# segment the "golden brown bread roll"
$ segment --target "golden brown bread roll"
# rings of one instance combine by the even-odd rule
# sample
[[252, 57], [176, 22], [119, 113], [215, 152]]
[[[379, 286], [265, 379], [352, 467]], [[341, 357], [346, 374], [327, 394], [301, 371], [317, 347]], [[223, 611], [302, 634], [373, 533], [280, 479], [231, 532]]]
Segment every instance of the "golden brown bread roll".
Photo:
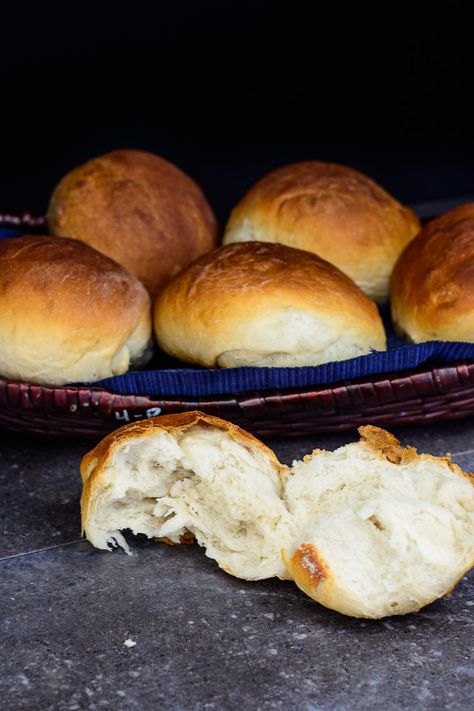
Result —
[[307, 161], [286, 166], [270, 173], [255, 184], [233, 210], [225, 231], [224, 244], [252, 240], [280, 243], [315, 253], [332, 263], [353, 279], [364, 292], [380, 304], [387, 300], [392, 269], [402, 250], [420, 229], [419, 220], [413, 211], [403, 206], [372, 180], [355, 170], [335, 164]]
[[434, 340], [474, 342], [474, 204], [467, 204], [454, 209], [428, 223], [416, 238], [404, 251], [394, 269], [391, 285], [391, 302], [392, 316], [396, 329], [414, 342]]
[[82, 462], [82, 525], [88, 539], [98, 548], [109, 549], [117, 545], [130, 552], [123, 530], [177, 543], [192, 534], [224, 571], [247, 580], [274, 577], [292, 580], [315, 601], [353, 617], [377, 618], [413, 612], [449, 592], [474, 563], [474, 480], [446, 457], [419, 455], [413, 447], [401, 447], [396, 438], [378, 427], [360, 427], [361, 440], [330, 452], [317, 450], [289, 468], [280, 464], [272, 451], [243, 430], [223, 420], [195, 411], [129, 424], [105, 438]]
[[332, 265], [313, 254], [277, 244], [248, 242], [221, 247], [201, 257], [171, 281], [156, 299], [154, 321], [157, 340], [165, 351], [182, 360], [208, 367], [257, 366], [294, 366], [313, 365], [353, 357], [386, 347], [384, 328], [375, 304], [345, 275]]
[[26, 236], [0, 240], [0, 373], [3, 377], [50, 385], [57, 385], [79, 381], [89, 382], [125, 372], [131, 363], [140, 364], [151, 354], [151, 315], [150, 298], [143, 285], [122, 267], [82, 242], [66, 238], [39, 236]]
[[52, 195], [47, 216], [49, 229], [52, 234], [80, 239], [117, 261], [143, 282], [151, 294], [155, 294], [165, 282], [193, 260], [216, 245], [218, 233], [217, 223], [213, 212], [199, 186], [188, 176], [168, 161], [149, 153], [133, 150], [118, 150], [91, 160], [72, 171], [63, 178]]

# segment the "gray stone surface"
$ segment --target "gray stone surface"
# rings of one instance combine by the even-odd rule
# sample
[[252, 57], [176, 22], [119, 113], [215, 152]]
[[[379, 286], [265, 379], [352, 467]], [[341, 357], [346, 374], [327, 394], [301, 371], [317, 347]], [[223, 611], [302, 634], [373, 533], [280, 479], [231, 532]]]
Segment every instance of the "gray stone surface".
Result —
[[[449, 598], [433, 604], [416, 615], [376, 622], [352, 620], [326, 610], [302, 595], [293, 584], [273, 580], [247, 584], [222, 573], [195, 545], [176, 549], [132, 538], [133, 556], [95, 551], [86, 541], [79, 542], [78, 498], [80, 490], [78, 467], [81, 456], [91, 446], [86, 442], [44, 441], [2, 434], [0, 438], [1, 533], [0, 578], [1, 641], [0, 654], [0, 705], [5, 711], [99, 709], [114, 711], [161, 709], [208, 711], [256, 709], [296, 709], [304, 711], [351, 709], [470, 709], [474, 691], [474, 658], [473, 645], [474, 577], [471, 573]], [[465, 469], [474, 469], [474, 422], [464, 422], [396, 432], [406, 442], [435, 453], [450, 452]], [[340, 435], [270, 442], [284, 462], [290, 462], [317, 446], [333, 448], [355, 438], [354, 432]], [[126, 639], [137, 643], [127, 648]]]
[[5, 556], [79, 539], [80, 518], [79, 503], [81, 488], [78, 466], [82, 456], [92, 446], [88, 442], [49, 440], [8, 433], [0, 433], [0, 558]]

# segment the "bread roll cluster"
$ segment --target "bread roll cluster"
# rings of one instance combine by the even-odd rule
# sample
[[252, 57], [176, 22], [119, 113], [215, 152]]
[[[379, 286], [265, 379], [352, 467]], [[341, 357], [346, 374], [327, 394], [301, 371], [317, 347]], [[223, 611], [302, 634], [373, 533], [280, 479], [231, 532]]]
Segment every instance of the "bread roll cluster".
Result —
[[217, 244], [217, 224], [214, 214], [197, 184], [175, 166], [159, 157], [141, 151], [121, 150], [93, 159], [65, 176], [53, 193], [47, 215], [48, 228], [52, 236], [29, 236], [0, 240], [0, 376], [48, 385], [96, 381], [147, 364], [153, 351], [152, 300], [158, 290], [192, 260]]
[[369, 178], [350, 168], [321, 162], [305, 162], [286, 166], [267, 175], [251, 189], [233, 211], [225, 230], [222, 247], [198, 259], [162, 289], [155, 304], [154, 325], [157, 342], [167, 353], [184, 361], [207, 367], [266, 366], [311, 366], [348, 359], [386, 348], [385, 332], [374, 302], [382, 303], [387, 300], [391, 273], [399, 255], [420, 229], [419, 220], [411, 210], [403, 206]]
[[312, 366], [351, 358], [387, 348], [384, 329], [376, 304], [386, 301], [390, 292], [393, 319], [397, 329], [410, 340], [474, 340], [474, 205], [458, 208], [421, 229], [418, 217], [367, 177], [348, 167], [314, 161], [288, 165], [269, 174], [252, 187], [232, 212], [219, 247], [217, 221], [198, 184], [163, 158], [142, 151], [121, 150], [96, 158], [73, 170], [60, 181], [50, 200], [47, 217], [50, 236], [0, 241], [0, 376], [53, 385], [79, 381], [92, 382], [146, 362], [152, 351], [153, 333], [160, 348], [177, 359], [204, 367], [273, 366]]
[[313, 599], [329, 608], [354, 617], [377, 618], [414, 612], [449, 592], [474, 564], [474, 479], [447, 458], [418, 455], [414, 447], [403, 448], [389, 432], [370, 426], [360, 428], [361, 440], [332, 452], [317, 450], [289, 468], [279, 462], [272, 451], [248, 433], [223, 420], [194, 411], [133, 423], [108, 436], [82, 460], [82, 527], [93, 546], [104, 550], [119, 546], [130, 553], [123, 529], [176, 543], [193, 537], [226, 573], [248, 580], [276, 577], [292, 580]]

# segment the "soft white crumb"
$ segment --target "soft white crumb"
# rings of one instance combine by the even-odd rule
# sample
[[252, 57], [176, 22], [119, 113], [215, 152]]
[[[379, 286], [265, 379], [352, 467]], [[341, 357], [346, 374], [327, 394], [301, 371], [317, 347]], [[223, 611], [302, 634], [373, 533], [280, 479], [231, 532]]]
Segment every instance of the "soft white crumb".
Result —
[[132, 648], [132, 647], [136, 646], [137, 642], [129, 638], [130, 639], [126, 639], [123, 644], [128, 648]]

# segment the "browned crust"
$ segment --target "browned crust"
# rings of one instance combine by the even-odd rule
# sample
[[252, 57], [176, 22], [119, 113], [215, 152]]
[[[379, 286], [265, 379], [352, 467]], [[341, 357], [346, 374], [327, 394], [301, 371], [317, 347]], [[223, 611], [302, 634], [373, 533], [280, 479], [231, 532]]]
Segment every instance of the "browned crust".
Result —
[[77, 359], [90, 352], [101, 351], [105, 360], [108, 348], [112, 349], [126, 342], [141, 322], [150, 320], [150, 299], [143, 285], [120, 265], [86, 244], [72, 239], [48, 236], [27, 235], [0, 241], [0, 307], [2, 314], [1, 340], [17, 343], [18, 356], [22, 362], [30, 360], [33, 368], [36, 361], [46, 357], [42, 352], [34, 351], [31, 341], [39, 348], [44, 344], [45, 353], [51, 353], [51, 344], [58, 343], [58, 363], [63, 352], [65, 358], [71, 359], [70, 353], [77, 354]]
[[154, 538], [158, 542], [164, 543], [167, 545], [172, 546], [191, 545], [195, 543], [196, 541], [195, 535], [188, 531], [187, 530], [180, 538], [178, 542], [174, 541], [167, 537], [160, 537]]
[[306, 294], [317, 302], [328, 295], [335, 296], [350, 297], [362, 305], [372, 315], [376, 310], [373, 302], [364, 295], [354, 282], [331, 263], [307, 251], [279, 244], [256, 242], [245, 242], [223, 246], [205, 254], [174, 279], [169, 289], [179, 289], [180, 284], [186, 285], [186, 296], [190, 299], [198, 298], [207, 293], [220, 295], [224, 292], [241, 293], [244, 285], [246, 293], [261, 294], [272, 288], [279, 288], [285, 291]]
[[172, 433], [182, 433], [196, 425], [215, 427], [229, 433], [232, 438], [257, 448], [266, 454], [280, 472], [286, 471], [286, 467], [280, 463], [273, 451], [248, 432], [225, 420], [197, 411], [190, 411], [182, 413], [160, 416], [126, 425], [113, 432], [106, 437], [91, 451], [84, 456], [81, 462], [80, 469], [83, 482], [83, 490], [81, 499], [82, 521], [84, 530], [84, 523], [87, 518], [90, 505], [92, 491], [103, 469], [107, 464], [117, 446], [141, 436], [151, 436], [158, 431], [164, 431]]
[[302, 568], [302, 574], [306, 576], [308, 586], [315, 589], [319, 584], [328, 578], [328, 570], [322, 560], [316, 547], [312, 544], [306, 544], [302, 543], [297, 549], [291, 559], [291, 566]]
[[439, 457], [428, 454], [418, 454], [417, 449], [411, 446], [403, 447], [394, 435], [381, 428], [371, 425], [368, 425], [357, 428], [362, 440], [366, 444], [376, 453], [382, 458], [396, 464], [408, 464], [417, 459], [421, 459], [447, 465], [452, 472], [466, 478], [474, 485], [474, 475], [464, 471], [456, 464], [452, 462], [449, 453], [444, 456]]
[[403, 333], [416, 342], [427, 340], [447, 340], [474, 341], [474, 204], [466, 204], [452, 210], [428, 223], [400, 256], [392, 275], [391, 286], [391, 300], [392, 316], [399, 332]]
[[96, 317], [103, 323], [104, 313], [113, 312], [116, 319], [137, 320], [132, 313], [137, 309], [149, 308], [149, 298], [141, 283], [119, 264], [98, 251], [83, 243], [73, 239], [49, 236], [27, 235], [0, 241], [0, 298], [3, 313], [11, 300], [14, 304], [21, 297], [25, 317], [40, 304], [48, 305], [48, 316], [65, 311], [65, 317], [71, 319], [75, 313], [90, 320]]
[[[373, 341], [372, 346], [380, 350], [385, 348], [385, 334], [377, 307], [356, 285], [353, 281], [330, 263], [311, 253], [279, 244], [255, 242], [245, 242], [224, 246], [202, 256], [172, 280], [163, 290], [156, 301], [154, 319], [156, 336], [162, 348], [172, 355], [184, 360], [212, 367], [221, 353], [243, 346], [239, 334], [244, 338], [252, 319], [264, 319], [267, 315], [294, 309], [316, 318], [321, 316], [334, 319], [336, 333], [347, 328]], [[283, 333], [281, 350], [285, 350]]]
[[330, 574], [328, 568], [322, 559], [317, 548], [314, 544], [302, 543], [296, 550], [293, 556], [289, 557], [285, 549], [282, 549], [281, 555], [284, 562], [291, 577], [299, 588], [314, 599], [318, 586], [330, 580]]
[[340, 165], [315, 161], [306, 161], [285, 166], [266, 175], [252, 187], [234, 209], [226, 228], [224, 241], [232, 240], [232, 234], [246, 218], [259, 230], [264, 230], [267, 239], [311, 251], [332, 262], [357, 281], [364, 280], [364, 272], [388, 265], [388, 272], [403, 249], [420, 230], [420, 221], [414, 212], [401, 204], [370, 178], [351, 168]]
[[134, 150], [118, 150], [91, 160], [68, 173], [57, 186], [51, 198], [48, 210], [48, 227], [52, 234], [72, 237], [87, 243], [119, 262], [144, 283], [150, 293], [155, 294], [166, 281], [197, 257], [217, 245], [218, 225], [213, 212], [200, 188], [192, 179], [171, 163], [153, 154]]
[[376, 426], [367, 425], [358, 428], [361, 439], [384, 458], [395, 464], [406, 463], [408, 454], [411, 460], [416, 456], [416, 449], [410, 447], [405, 450], [401, 445], [398, 439], [392, 434]]

